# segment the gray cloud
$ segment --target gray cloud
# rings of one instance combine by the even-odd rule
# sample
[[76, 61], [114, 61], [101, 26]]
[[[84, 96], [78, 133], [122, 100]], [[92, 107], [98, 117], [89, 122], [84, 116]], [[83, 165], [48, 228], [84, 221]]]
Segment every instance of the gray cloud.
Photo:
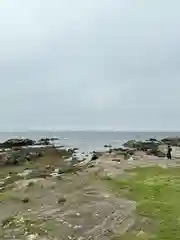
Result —
[[18, 1], [8, 0], [2, 2], [0, 8], [0, 27], [1, 31], [0, 46], [0, 82], [1, 130], [19, 130], [41, 128], [76, 129], [74, 128], [98, 129], [155, 130], [179, 130], [180, 111], [180, 69], [180, 35], [178, 29], [180, 21], [179, 10], [180, 4], [178, 0], [170, 1], [158, 1], [153, 0], [149, 2], [129, 0], [125, 1], [117, 0], [95, 0], [87, 1], [79, 0], [75, 1], [69, 0], [65, 1], [57, 0], [52, 1], [44, 0]]

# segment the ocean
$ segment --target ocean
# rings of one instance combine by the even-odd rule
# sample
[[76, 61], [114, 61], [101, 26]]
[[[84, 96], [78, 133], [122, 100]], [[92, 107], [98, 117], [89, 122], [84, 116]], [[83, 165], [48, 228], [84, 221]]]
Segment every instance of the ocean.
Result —
[[42, 137], [57, 137], [61, 140], [59, 140], [59, 144], [64, 146], [67, 147], [78, 147], [81, 151], [85, 152], [94, 151], [92, 150], [100, 151], [105, 150], [104, 145], [106, 144], [110, 144], [114, 147], [119, 147], [125, 142], [129, 140], [135, 139], [138, 140], [145, 140], [151, 138], [161, 139], [168, 136], [169, 137], [173, 137], [180, 136], [180, 132], [119, 132], [112, 132], [84, 131], [64, 131], [52, 132], [34, 131], [30, 131], [28, 132], [1, 132], [0, 135], [0, 141], [4, 141], [10, 138], [22, 137], [29, 138], [36, 140], [41, 138]]

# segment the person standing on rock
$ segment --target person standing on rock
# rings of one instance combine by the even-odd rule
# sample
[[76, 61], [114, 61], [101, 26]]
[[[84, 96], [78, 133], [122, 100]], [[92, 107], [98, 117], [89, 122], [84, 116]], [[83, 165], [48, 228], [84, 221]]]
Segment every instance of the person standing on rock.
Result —
[[168, 147], [167, 157], [169, 160], [172, 159], [171, 153], [172, 151], [172, 149], [169, 144]]

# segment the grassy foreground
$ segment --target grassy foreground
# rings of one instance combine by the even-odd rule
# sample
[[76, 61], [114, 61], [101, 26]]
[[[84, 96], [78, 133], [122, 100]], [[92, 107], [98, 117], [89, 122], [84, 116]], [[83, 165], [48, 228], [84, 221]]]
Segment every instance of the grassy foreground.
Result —
[[137, 222], [136, 226], [123, 236], [116, 236], [113, 240], [123, 239], [134, 240], [140, 239], [145, 240], [169, 240], [180, 239], [180, 169], [176, 168], [163, 169], [158, 167], [152, 168], [139, 168], [129, 171], [130, 177], [125, 180], [110, 179], [103, 179], [107, 181], [112, 190], [116, 193], [123, 193], [129, 199], [135, 200], [137, 203]]

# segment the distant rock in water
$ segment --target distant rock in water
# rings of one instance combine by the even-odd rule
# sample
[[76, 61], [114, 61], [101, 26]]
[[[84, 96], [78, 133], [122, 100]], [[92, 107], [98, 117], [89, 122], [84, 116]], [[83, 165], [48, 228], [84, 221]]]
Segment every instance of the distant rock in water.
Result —
[[150, 138], [149, 141], [160, 142], [158, 140], [154, 138]]
[[36, 142], [36, 145], [50, 145], [51, 144], [50, 141], [51, 141], [50, 138], [42, 138]]
[[51, 141], [56, 141], [61, 140], [57, 137], [53, 137], [48, 139]]
[[104, 148], [112, 148], [112, 146], [110, 145], [104, 145]]
[[50, 138], [46, 137], [48, 138], [42, 138], [38, 141], [36, 142], [43, 145], [44, 143], [44, 145], [48, 145], [52, 143], [54, 141], [56, 141], [61, 140], [59, 138], [55, 137]]
[[26, 146], [30, 146], [35, 144], [35, 141], [34, 141], [30, 139], [24, 139], [20, 138], [18, 139], [9, 139], [6, 141], [2, 143], [0, 143], [0, 148], [8, 148], [19, 147]]
[[14, 139], [9, 139], [6, 141], [2, 143], [0, 143], [0, 148], [16, 148], [28, 146], [39, 145], [51, 145], [53, 144], [51, 143], [59, 138], [41, 138], [40, 140], [36, 141], [26, 138], [27, 139], [21, 138], [16, 138]]

